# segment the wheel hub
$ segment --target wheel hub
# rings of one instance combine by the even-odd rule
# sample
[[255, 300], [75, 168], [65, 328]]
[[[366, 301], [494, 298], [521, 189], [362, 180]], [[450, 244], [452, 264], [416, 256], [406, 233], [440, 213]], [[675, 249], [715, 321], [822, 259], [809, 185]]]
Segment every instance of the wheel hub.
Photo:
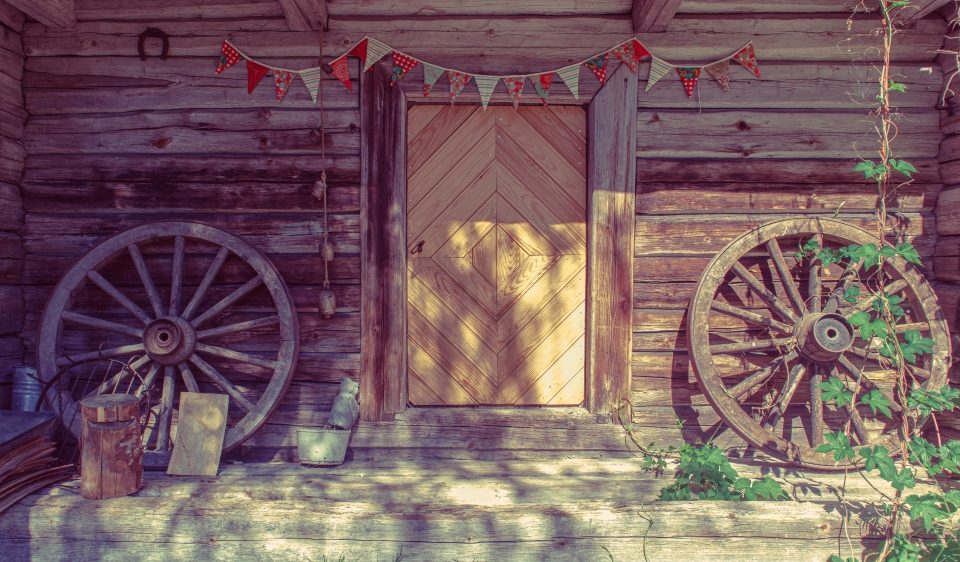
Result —
[[847, 350], [851, 347], [854, 341], [854, 327], [842, 316], [835, 313], [812, 313], [803, 317], [797, 328], [797, 338], [800, 353], [806, 358], [812, 361], [823, 363], [835, 361]]
[[145, 349], [150, 358], [163, 365], [175, 365], [183, 362], [192, 354], [195, 348], [197, 339], [196, 332], [186, 320], [176, 317], [165, 317], [153, 321], [145, 328], [143, 338]]

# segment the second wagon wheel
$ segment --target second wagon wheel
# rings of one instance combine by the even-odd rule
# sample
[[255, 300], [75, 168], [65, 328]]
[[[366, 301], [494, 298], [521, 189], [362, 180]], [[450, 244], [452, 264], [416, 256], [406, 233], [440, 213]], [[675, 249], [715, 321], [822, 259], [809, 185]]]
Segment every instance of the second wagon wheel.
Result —
[[85, 397], [110, 392], [130, 392], [145, 400], [145, 462], [164, 465], [171, 449], [181, 391], [222, 393], [229, 396], [228, 422], [224, 443], [225, 451], [240, 444], [266, 421], [290, 383], [297, 361], [299, 341], [297, 317], [292, 298], [276, 268], [264, 255], [236, 236], [207, 225], [188, 222], [163, 222], [140, 226], [111, 237], [82, 257], [59, 281], [45, 306], [39, 333], [37, 365], [42, 381], [52, 384], [46, 400], [76, 437], [81, 434], [77, 403]]
[[[877, 267], [825, 264], [800, 248], [812, 239], [820, 247], [837, 249], [851, 244], [867, 245], [876, 242], [876, 237], [863, 229], [836, 220], [812, 218], [783, 220], [762, 225], [733, 241], [708, 264], [688, 308], [688, 348], [694, 370], [705, 396], [723, 420], [749, 443], [774, 456], [812, 468], [837, 469], [832, 455], [815, 451], [827, 432], [850, 430], [853, 447], [882, 444], [895, 453], [899, 448], [898, 421], [874, 413], [858, 399], [877, 389], [894, 405], [893, 418], [899, 416], [894, 393], [895, 372], [879, 360], [877, 340], [864, 341], [849, 319], [856, 313], [871, 310], [878, 286]], [[885, 294], [899, 296], [904, 315], [897, 327], [898, 334], [914, 331], [933, 341], [933, 354], [918, 355], [910, 370], [913, 383], [934, 391], [946, 384], [950, 342], [946, 325], [932, 289], [917, 268], [899, 257], [886, 259]], [[821, 384], [833, 377], [856, 396], [853, 404], [842, 407], [824, 400]]]

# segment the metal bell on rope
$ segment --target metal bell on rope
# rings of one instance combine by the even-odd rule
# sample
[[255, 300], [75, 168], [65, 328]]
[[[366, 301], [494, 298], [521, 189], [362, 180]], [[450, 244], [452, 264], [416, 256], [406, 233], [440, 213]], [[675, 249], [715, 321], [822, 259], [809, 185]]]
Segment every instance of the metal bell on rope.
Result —
[[336, 299], [328, 281], [325, 281], [319, 297], [320, 303], [320, 312], [322, 317], [326, 319], [332, 318], [334, 316], [336, 309]]
[[329, 229], [326, 175], [324, 170], [321, 174], [321, 179], [315, 182], [314, 193], [316, 196], [318, 189], [323, 202], [323, 241], [320, 248], [321, 257], [324, 263], [324, 278], [323, 287], [320, 293], [319, 299], [320, 301], [319, 305], [321, 316], [328, 319], [334, 316], [336, 309], [336, 303], [335, 296], [331, 288], [329, 280], [329, 264], [334, 258], [334, 248], [328, 237]]

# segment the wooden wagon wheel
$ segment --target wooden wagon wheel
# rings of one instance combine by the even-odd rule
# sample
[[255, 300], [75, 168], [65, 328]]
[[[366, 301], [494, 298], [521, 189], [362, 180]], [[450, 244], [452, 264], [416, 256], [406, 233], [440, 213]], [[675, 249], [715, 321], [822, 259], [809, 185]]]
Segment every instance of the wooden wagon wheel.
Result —
[[46, 400], [76, 437], [80, 434], [78, 402], [85, 397], [106, 392], [130, 392], [145, 399], [144, 446], [162, 465], [169, 453], [176, 424], [179, 390], [226, 393], [229, 397], [228, 425], [224, 442], [225, 451], [240, 444], [266, 421], [290, 383], [297, 361], [299, 341], [297, 316], [292, 298], [273, 264], [261, 253], [236, 236], [204, 224], [185, 222], [160, 222], [137, 227], [111, 237], [82, 257], [59, 281], [48, 300], [41, 321], [38, 345], [38, 369], [42, 380], [51, 385]]
[[[799, 250], [803, 244], [814, 238], [824, 247], [837, 248], [851, 244], [876, 243], [876, 237], [864, 230], [836, 220], [811, 218], [782, 220], [763, 225], [734, 240], [709, 263], [688, 308], [688, 348], [695, 373], [706, 398], [725, 422], [749, 443], [774, 456], [812, 468], [838, 469], [832, 455], [815, 451], [827, 432], [850, 428], [854, 447], [882, 444], [893, 452], [899, 451], [899, 422], [875, 415], [858, 401], [842, 408], [825, 404], [820, 384], [834, 376], [858, 397], [877, 389], [894, 404], [894, 419], [901, 413], [893, 397], [895, 373], [880, 363], [876, 340], [864, 341], [848, 320], [857, 312], [871, 309], [877, 285], [877, 269], [846, 264], [826, 264]], [[914, 382], [932, 391], [946, 384], [950, 345], [947, 327], [931, 287], [916, 267], [899, 257], [886, 259], [886, 295], [900, 295], [905, 315], [897, 331], [916, 330], [933, 341], [933, 353], [919, 356], [911, 371]]]

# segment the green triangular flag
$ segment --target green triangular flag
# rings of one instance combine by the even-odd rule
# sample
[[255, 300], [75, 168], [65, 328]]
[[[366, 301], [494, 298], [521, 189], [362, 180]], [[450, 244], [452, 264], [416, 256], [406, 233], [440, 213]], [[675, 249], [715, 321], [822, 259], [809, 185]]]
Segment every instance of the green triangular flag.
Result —
[[483, 110], [487, 108], [489, 101], [500, 78], [496, 76], [479, 75], [475, 75], [474, 80], [477, 85]]
[[558, 75], [569, 89], [575, 99], [579, 99], [579, 84], [580, 64], [576, 64], [561, 69], [557, 71]]

